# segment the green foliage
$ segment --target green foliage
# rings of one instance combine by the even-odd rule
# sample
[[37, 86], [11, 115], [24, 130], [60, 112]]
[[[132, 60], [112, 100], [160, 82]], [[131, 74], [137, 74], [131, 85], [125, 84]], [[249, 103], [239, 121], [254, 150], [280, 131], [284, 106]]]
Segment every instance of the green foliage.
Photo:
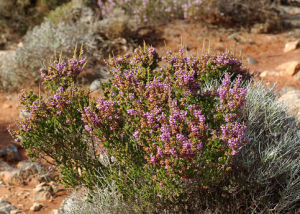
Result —
[[[132, 56], [115, 58], [108, 61], [113, 77], [109, 82], [104, 84], [104, 97], [96, 101], [89, 99], [88, 92], [76, 86], [76, 78], [87, 62], [81, 56], [66, 61], [60, 60], [41, 72], [48, 92], [43, 96], [31, 92], [22, 94], [21, 100], [28, 115], [19, 122], [18, 129], [11, 131], [13, 137], [25, 147], [32, 158], [44, 158], [58, 170], [64, 183], [71, 186], [85, 185], [91, 190], [89, 200], [95, 203], [82, 209], [77, 207], [74, 212], [94, 209], [111, 211], [127, 209], [133, 212], [143, 209], [154, 213], [169, 212], [173, 213], [182, 212], [192, 213], [200, 211], [231, 213], [242, 207], [245, 213], [287, 212], [292, 213], [299, 208], [299, 126], [292, 117], [286, 115], [285, 110], [277, 101], [272, 91], [255, 84], [249, 84], [242, 86], [251, 76], [238, 60], [227, 54], [214, 56], [184, 57], [182, 52], [169, 53], [161, 59], [154, 48], [136, 49]], [[125, 208], [129, 203], [133, 209]]]
[[48, 15], [47, 14], [48, 21], [49, 19], [52, 23], [57, 25], [58, 24], [62, 22], [67, 23], [72, 23], [74, 20], [74, 2], [70, 2], [68, 3], [61, 5], [63, 6], [58, 7], [54, 10], [50, 11]]
[[77, 87], [75, 80], [86, 64], [86, 60], [81, 58], [81, 54], [67, 61], [60, 60], [46, 69], [42, 70], [43, 83], [48, 90], [44, 97], [30, 91], [29, 93], [23, 92], [21, 95], [21, 103], [24, 107], [24, 111], [29, 115], [18, 122], [18, 129], [12, 132], [13, 137], [26, 149], [31, 158], [44, 159], [56, 170], [60, 172], [62, 182], [70, 186], [77, 186], [83, 184], [90, 187], [95, 183], [96, 175], [95, 177], [96, 170], [105, 170], [105, 168], [99, 161], [95, 155], [96, 150], [93, 139], [89, 137], [84, 128], [84, 125], [81, 119], [81, 112], [84, 107], [89, 105], [89, 96], [88, 92]]
[[[240, 87], [241, 80], [247, 80], [250, 76], [248, 70], [244, 69], [239, 61], [228, 55], [195, 57], [184, 57], [182, 52], [174, 53], [170, 52], [164, 57], [165, 67], [159, 67], [160, 58], [153, 48], [138, 48], [130, 58], [121, 57], [110, 60], [109, 64], [112, 68], [113, 79], [108, 83], [103, 85], [105, 97], [84, 110], [83, 119], [87, 124], [86, 128], [105, 149], [108, 155], [116, 159], [116, 170], [111, 176], [122, 193], [130, 197], [134, 197], [138, 195], [147, 199], [154, 200], [158, 197], [171, 198], [184, 193], [185, 187], [191, 183], [197, 183], [201, 188], [212, 187], [222, 181], [231, 164], [232, 156], [238, 153], [238, 148], [247, 141], [242, 134], [246, 127], [241, 123], [235, 122], [240, 108], [244, 105], [244, 98], [246, 91]], [[201, 87], [210, 81], [222, 79], [225, 74], [221, 87], [204, 92]], [[239, 75], [231, 90], [229, 73], [234, 78]]]
[[0, 0], [0, 20], [4, 20], [9, 22], [9, 29], [15, 33], [21, 33], [23, 36], [26, 32], [26, 31], [37, 24], [39, 24], [42, 22], [43, 18], [49, 11], [54, 9], [58, 6], [71, 0], [39, 0], [35, 1], [27, 0], [12, 0], [8, 1], [4, 0]]

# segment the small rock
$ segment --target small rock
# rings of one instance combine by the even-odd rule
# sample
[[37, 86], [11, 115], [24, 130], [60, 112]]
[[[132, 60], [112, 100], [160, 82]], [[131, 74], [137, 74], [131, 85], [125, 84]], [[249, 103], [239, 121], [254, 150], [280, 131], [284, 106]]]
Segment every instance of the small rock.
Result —
[[0, 172], [0, 180], [2, 180], [6, 185], [10, 185], [21, 184], [23, 183], [23, 180], [21, 176], [20, 175], [18, 170], [13, 169], [12, 171], [4, 171]]
[[279, 100], [283, 102], [288, 108], [288, 112], [291, 114], [295, 115], [300, 122], [300, 90], [291, 90], [287, 92], [280, 97]]
[[284, 87], [280, 90], [279, 94], [282, 95], [290, 91], [297, 90], [296, 88], [290, 86], [286, 86]]
[[11, 203], [7, 201], [2, 198], [0, 200], [0, 214], [11, 214], [9, 213], [13, 210], [16, 210], [17, 208], [11, 204]]
[[300, 69], [300, 61], [292, 61], [290, 62], [289, 62], [282, 64], [278, 66], [277, 67], [276, 69], [280, 71], [281, 71], [282, 75], [292, 76], [296, 74], [297, 74], [297, 73]]
[[34, 203], [30, 209], [30, 211], [32, 211], [36, 212], [41, 210], [44, 206], [42, 203]]
[[20, 161], [21, 159], [20, 153], [19, 152], [17, 146], [16, 146], [13, 144], [12, 144], [8, 146], [4, 149], [0, 150], [0, 157], [5, 159], [7, 161]]
[[226, 38], [231, 39], [235, 39], [238, 35], [239, 37], [239, 33], [237, 32], [236, 32], [234, 33], [233, 33]]
[[262, 72], [259, 76], [262, 78], [264, 78], [268, 76], [279, 76], [282, 74], [279, 72], [269, 71], [266, 71]]
[[12, 105], [10, 104], [4, 104], [3, 107], [3, 109], [8, 109], [12, 108]]
[[59, 210], [58, 209], [54, 209], [53, 212], [53, 214], [59, 214]]
[[32, 162], [28, 160], [26, 160], [18, 163], [16, 167], [20, 170], [20, 175], [25, 179], [29, 178], [30, 176], [38, 174], [42, 169], [43, 167], [37, 162]]
[[92, 92], [100, 89], [101, 88], [101, 84], [100, 80], [95, 80], [91, 83], [90, 88], [90, 89]]
[[19, 154], [18, 147], [16, 145], [12, 144], [8, 146], [7, 145], [6, 151], [7, 149], [7, 161], [20, 161], [21, 159], [20, 152]]
[[259, 64], [257, 63], [259, 62], [254, 59], [250, 57], [247, 57], [247, 62], [250, 64]]
[[26, 213], [20, 210], [14, 210], [10, 211], [10, 214], [26, 214]]
[[295, 50], [299, 48], [300, 46], [300, 40], [296, 40], [298, 41], [294, 41], [292, 42], [286, 43], [284, 50], [284, 52], [287, 52]]
[[5, 184], [14, 185], [22, 184], [27, 180], [40, 173], [42, 167], [39, 163], [35, 162], [31, 162], [26, 160], [27, 161], [22, 161], [17, 164], [16, 168], [10, 166], [6, 163], [2, 161], [0, 161], [0, 180], [4, 182]]
[[54, 194], [52, 187], [47, 184], [47, 183], [44, 182], [38, 185], [37, 185], [33, 191], [33, 200], [36, 201], [42, 201], [51, 200]]
[[13, 167], [12, 167], [7, 163], [3, 161], [0, 160], [0, 172], [3, 171], [8, 171], [13, 169]]

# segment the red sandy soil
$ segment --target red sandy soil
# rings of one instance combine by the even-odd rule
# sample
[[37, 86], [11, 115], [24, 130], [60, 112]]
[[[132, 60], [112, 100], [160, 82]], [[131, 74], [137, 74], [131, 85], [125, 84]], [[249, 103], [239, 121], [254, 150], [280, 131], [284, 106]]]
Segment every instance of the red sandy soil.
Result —
[[[294, 60], [300, 61], [300, 53], [299, 49], [291, 52], [286, 53], [282, 52], [286, 43], [300, 37], [300, 31], [295, 30], [278, 34], [251, 34], [246, 31], [240, 31], [234, 40], [227, 37], [233, 34], [233, 30], [227, 30], [220, 28], [212, 27], [208, 27], [200, 23], [188, 23], [184, 21], [175, 21], [167, 25], [156, 26], [155, 31], [159, 38], [150, 38], [154, 40], [153, 46], [156, 47], [159, 53], [164, 53], [168, 47], [175, 51], [179, 48], [184, 47], [188, 54], [194, 55], [206, 51], [210, 48], [210, 52], [221, 52], [229, 50], [238, 56], [242, 56], [245, 61], [247, 57], [251, 57], [260, 63], [248, 66], [252, 70], [258, 70], [260, 73], [266, 70], [273, 71], [280, 64]], [[12, 140], [6, 129], [8, 125], [13, 123], [19, 116], [20, 107], [18, 103], [17, 93], [9, 94], [2, 93], [0, 96], [0, 150], [8, 145]], [[33, 213], [28, 210], [32, 203], [32, 190], [35, 186], [35, 183], [26, 185], [9, 187], [7, 186], [0, 186], [0, 197], [9, 194], [8, 200], [14, 205], [23, 209], [27, 213]], [[265, 84], [270, 85], [276, 82], [278, 90], [285, 86], [292, 86], [300, 90], [300, 81], [288, 76], [286, 77], [270, 77], [263, 80]], [[51, 213], [60, 206], [61, 201], [68, 195], [67, 191], [62, 191], [51, 202], [42, 202], [47, 206], [40, 211], [34, 213], [44, 214]], [[28, 192], [31, 194], [26, 198], [22, 195], [17, 195], [21, 192]], [[27, 158], [26, 153], [21, 151], [24, 160]]]

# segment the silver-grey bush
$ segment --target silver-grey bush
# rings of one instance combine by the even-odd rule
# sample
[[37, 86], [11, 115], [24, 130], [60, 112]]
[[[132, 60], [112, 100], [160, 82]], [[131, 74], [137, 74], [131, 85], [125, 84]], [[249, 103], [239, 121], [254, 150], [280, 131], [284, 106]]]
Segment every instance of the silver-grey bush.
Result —
[[293, 116], [287, 114], [287, 109], [276, 97], [272, 88], [265, 87], [260, 83], [255, 83], [248, 86], [247, 103], [242, 113], [241, 120], [246, 121], [247, 129], [247, 134], [251, 141], [242, 149], [240, 155], [238, 156], [236, 164], [243, 167], [247, 173], [248, 192], [250, 195], [252, 205], [251, 210], [255, 213], [264, 213], [268, 212], [277, 213], [291, 213], [300, 207], [300, 131], [299, 124]]

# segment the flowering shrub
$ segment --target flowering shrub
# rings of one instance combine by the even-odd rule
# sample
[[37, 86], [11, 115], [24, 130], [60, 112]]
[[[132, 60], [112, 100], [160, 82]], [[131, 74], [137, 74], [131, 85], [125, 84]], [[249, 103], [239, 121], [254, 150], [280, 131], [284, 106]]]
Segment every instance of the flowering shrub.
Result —
[[[199, 58], [193, 57], [184, 57], [182, 50], [173, 54], [170, 50], [165, 57], [160, 57], [153, 48], [136, 49], [132, 56], [114, 58], [108, 61], [113, 77], [108, 83], [103, 83], [104, 96], [96, 102], [89, 99], [88, 92], [76, 86], [76, 78], [81, 72], [87, 61], [79, 55], [67, 61], [60, 60], [46, 69], [40, 70], [44, 85], [48, 88], [49, 92], [43, 97], [31, 92], [21, 94], [21, 101], [29, 115], [19, 122], [18, 129], [12, 132], [13, 137], [25, 147], [31, 157], [44, 159], [60, 171], [65, 184], [73, 186], [83, 184], [92, 188], [94, 183], [101, 184], [103, 180], [114, 182], [119, 192], [129, 197], [145, 197], [150, 200], [158, 197], [172, 197], [185, 192], [185, 185], [196, 184], [202, 188], [212, 187], [223, 180], [241, 146], [248, 142], [244, 134], [246, 127], [243, 122], [237, 121], [239, 112], [245, 103], [246, 89], [242, 87], [242, 81], [249, 79], [251, 75], [238, 60], [227, 54], [215, 56], [205, 55]], [[208, 90], [203, 86], [213, 81], [220, 81], [219, 86]], [[160, 66], [161, 60], [166, 66]], [[99, 172], [103, 178], [99, 180]], [[103, 161], [106, 156], [109, 161]]]
[[10, 130], [12, 135], [27, 151], [30, 157], [46, 160], [50, 165], [49, 170], [55, 169], [61, 173], [62, 181], [66, 184], [72, 186], [83, 184], [90, 185], [96, 170], [102, 167], [95, 155], [93, 140], [89, 137], [84, 128], [84, 124], [81, 120], [81, 115], [80, 110], [89, 105], [89, 94], [84, 90], [77, 87], [75, 83], [76, 77], [82, 72], [87, 60], [80, 55], [65, 62], [61, 59], [46, 69], [41, 69], [41, 75], [43, 79], [43, 83], [48, 90], [45, 97], [37, 95], [31, 91], [27, 93], [23, 91], [21, 95], [21, 103], [24, 107], [27, 116], [18, 122], [18, 130]]
[[[89, 107], [84, 108], [82, 120], [87, 124], [85, 128], [101, 147], [102, 151], [117, 160], [118, 170], [113, 175], [121, 192], [127, 195], [136, 191], [147, 191], [152, 188], [150, 194], [154, 193], [159, 196], [169, 196], [183, 191], [182, 187], [191, 182], [195, 182], [205, 188], [216, 184], [223, 179], [230, 166], [233, 156], [237, 154], [241, 145], [247, 143], [247, 139], [244, 135], [246, 128], [245, 124], [237, 121], [238, 113], [245, 103], [246, 89], [240, 86], [242, 81], [250, 78], [249, 71], [243, 67], [239, 61], [227, 54], [218, 56], [184, 57], [182, 51], [175, 53], [169, 52], [166, 57], [160, 58], [153, 48], [146, 49], [138, 48], [131, 57], [118, 57], [107, 62], [112, 68], [111, 72], [114, 77], [107, 83], [103, 84], [105, 96]], [[222, 79], [221, 87], [203, 91], [202, 86], [207, 82]], [[133, 179], [137, 189], [132, 190], [130, 183]], [[158, 66], [161, 60], [165, 62], [167, 66]], [[236, 79], [231, 87], [231, 80]], [[149, 191], [143, 194], [149, 195]]]

